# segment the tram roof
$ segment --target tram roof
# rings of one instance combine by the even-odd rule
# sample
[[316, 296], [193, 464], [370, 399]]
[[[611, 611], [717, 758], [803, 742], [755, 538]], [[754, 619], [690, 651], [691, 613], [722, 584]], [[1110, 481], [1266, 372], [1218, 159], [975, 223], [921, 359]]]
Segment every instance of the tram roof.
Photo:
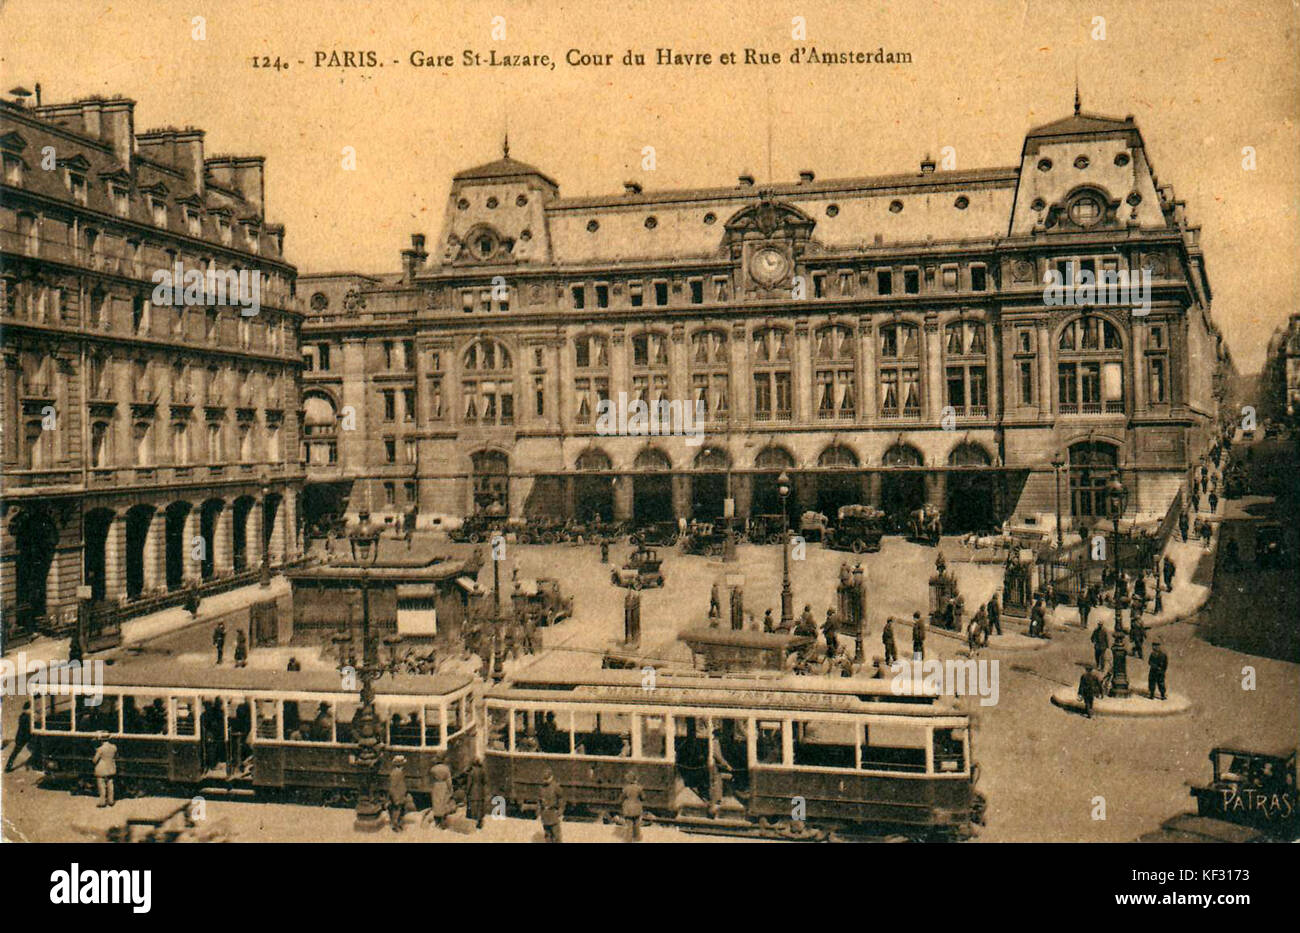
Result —
[[[104, 666], [104, 686], [112, 687], [190, 688], [201, 691], [238, 690], [311, 693], [332, 692], [357, 693], [341, 690], [341, 675], [335, 670], [312, 670], [294, 671], [223, 667], [204, 667], [160, 661], [132, 662]], [[385, 674], [375, 681], [375, 692], [381, 694], [441, 696], [455, 692], [474, 682], [468, 674], [400, 675]]]
[[770, 703], [779, 708], [841, 708], [855, 699], [863, 704], [905, 706], [910, 715], [950, 715], [960, 712], [949, 698], [919, 684], [913, 693], [897, 694], [892, 688], [892, 679], [797, 675], [781, 672], [732, 673], [717, 676], [700, 672], [657, 670], [653, 689], [646, 689], [641, 670], [602, 670], [571, 674], [524, 674], [486, 692], [486, 698], [542, 700], [602, 700], [640, 704], [655, 704], [757, 706]]

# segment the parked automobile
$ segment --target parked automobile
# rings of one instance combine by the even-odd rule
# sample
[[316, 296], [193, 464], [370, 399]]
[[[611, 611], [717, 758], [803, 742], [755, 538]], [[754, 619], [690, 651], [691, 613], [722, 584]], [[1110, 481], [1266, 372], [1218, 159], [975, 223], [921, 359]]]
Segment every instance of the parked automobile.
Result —
[[751, 517], [747, 533], [748, 540], [755, 544], [780, 544], [784, 526], [783, 516], [778, 514], [762, 514]]
[[677, 544], [679, 537], [679, 525], [674, 521], [661, 521], [639, 527], [630, 534], [628, 541], [634, 546], [646, 545], [664, 547], [671, 547]]
[[614, 569], [611, 573], [611, 580], [615, 585], [639, 590], [648, 587], [662, 587], [665, 581], [661, 569], [661, 562], [657, 550], [640, 546], [629, 558], [622, 568]]
[[885, 527], [885, 515], [881, 510], [865, 505], [850, 505], [839, 508], [835, 525], [826, 531], [823, 541], [826, 547], [841, 550], [850, 550], [856, 553], [879, 550]]
[[724, 552], [729, 535], [724, 518], [714, 523], [692, 523], [683, 546], [685, 553], [708, 556], [721, 556]]

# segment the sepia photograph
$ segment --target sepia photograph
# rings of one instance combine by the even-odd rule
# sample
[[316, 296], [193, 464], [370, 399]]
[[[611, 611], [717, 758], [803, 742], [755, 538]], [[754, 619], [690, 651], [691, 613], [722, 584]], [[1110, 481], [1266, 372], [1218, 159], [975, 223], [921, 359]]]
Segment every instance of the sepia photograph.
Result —
[[942, 858], [947, 873], [1016, 856], [1030, 874], [1051, 842], [1066, 861], [1117, 860], [1090, 883], [1097, 905], [1248, 906], [1260, 880], [1225, 843], [1299, 842], [1300, 652], [1300, 8], [1285, 0], [920, 0], [850, 3], [342, 0], [9, 0], [0, 4], [0, 575], [1, 839], [37, 854], [36, 901], [149, 913], [192, 863], [94, 843], [290, 843], [246, 850], [258, 872], [312, 885], [311, 846], [360, 843], [395, 872], [413, 852], [374, 844], [596, 844], [933, 843], [882, 850]]

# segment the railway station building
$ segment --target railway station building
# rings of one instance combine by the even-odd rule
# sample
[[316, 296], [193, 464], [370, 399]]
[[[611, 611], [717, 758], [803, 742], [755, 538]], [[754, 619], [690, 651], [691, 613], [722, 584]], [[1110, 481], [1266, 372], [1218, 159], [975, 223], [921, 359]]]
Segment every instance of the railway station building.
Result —
[[[1196, 228], [1170, 186], [1159, 182], [1135, 119], [1083, 114], [1076, 112], [1027, 132], [1018, 158], [1001, 167], [944, 171], [928, 157], [900, 173], [825, 180], [806, 170], [795, 180], [759, 184], [747, 174], [720, 188], [652, 191], [633, 181], [615, 195], [563, 196], [555, 176], [509, 155], [454, 175], [437, 239], [414, 234], [397, 272], [302, 275], [307, 521], [354, 515], [364, 487], [376, 518], [426, 524], [492, 507], [511, 514], [644, 521], [720, 517], [729, 498], [738, 516], [779, 512], [776, 477], [792, 477], [791, 512], [868, 502], [896, 514], [933, 502], [953, 532], [1054, 521], [1057, 482], [1066, 522], [1101, 514], [1104, 482], [1120, 469], [1133, 515], [1166, 513], [1192, 465], [1215, 438], [1226, 350], [1211, 316], [1211, 286]], [[702, 414], [700, 430], [688, 435], [619, 435], [601, 431], [601, 402], [681, 403]], [[1105, 273], [1129, 288], [1098, 293], [1081, 288]]]

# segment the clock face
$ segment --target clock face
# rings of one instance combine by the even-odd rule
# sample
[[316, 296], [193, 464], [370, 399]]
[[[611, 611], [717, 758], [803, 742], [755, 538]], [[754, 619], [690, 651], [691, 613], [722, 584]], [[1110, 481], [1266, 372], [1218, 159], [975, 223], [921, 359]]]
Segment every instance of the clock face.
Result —
[[775, 285], [785, 277], [788, 270], [788, 261], [785, 255], [778, 250], [768, 247], [756, 251], [752, 256], [750, 262], [750, 273], [756, 281], [768, 287]]

